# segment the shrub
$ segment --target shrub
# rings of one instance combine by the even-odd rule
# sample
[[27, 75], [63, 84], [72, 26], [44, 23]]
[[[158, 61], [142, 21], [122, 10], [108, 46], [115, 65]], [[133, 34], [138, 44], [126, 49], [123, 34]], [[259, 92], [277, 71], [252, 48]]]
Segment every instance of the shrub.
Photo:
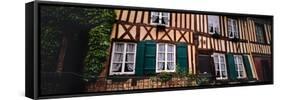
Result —
[[158, 73], [159, 81], [164, 82], [166, 82], [172, 79], [173, 75], [171, 73], [165, 72], [163, 72], [159, 74]]

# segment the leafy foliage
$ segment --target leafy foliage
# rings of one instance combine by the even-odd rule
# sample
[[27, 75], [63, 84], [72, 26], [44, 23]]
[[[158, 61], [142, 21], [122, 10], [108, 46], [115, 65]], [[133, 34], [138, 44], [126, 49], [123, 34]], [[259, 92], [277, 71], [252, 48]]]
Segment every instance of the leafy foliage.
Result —
[[85, 73], [84, 75], [85, 79], [91, 78], [97, 76], [102, 70], [103, 66], [103, 62], [105, 62], [106, 58], [109, 54], [107, 50], [110, 45], [110, 34], [112, 26], [110, 25], [101, 25], [91, 29], [89, 33], [89, 42], [88, 44], [89, 48], [84, 64], [85, 62]]
[[182, 78], [183, 77], [187, 76], [188, 72], [183, 69], [178, 65], [176, 65], [176, 74], [177, 76]]
[[[88, 44], [89, 48], [84, 64], [85, 62], [85, 72], [84, 76], [87, 81], [90, 77], [91, 78], [98, 76], [100, 72], [101, 72], [103, 67], [103, 63], [104, 63], [109, 54], [107, 49], [109, 48], [110, 44], [110, 35], [113, 23], [114, 23], [115, 19], [115, 13], [111, 10], [103, 10], [103, 14], [102, 12], [100, 16], [95, 16], [95, 19], [99, 19], [99, 21], [102, 21], [99, 26], [97, 26], [91, 29], [89, 33], [89, 42]], [[96, 12], [92, 12], [89, 14], [96, 14]]]
[[101, 9], [91, 8], [73, 7], [69, 7], [49, 6], [51, 5], [45, 6], [44, 5], [40, 7], [40, 27], [41, 35], [40, 33], [41, 39], [40, 43], [41, 49], [41, 66], [43, 69], [46, 68], [53, 67], [53, 71], [57, 63], [59, 53], [59, 49], [62, 44], [62, 38], [69, 38], [68, 35], [78, 36], [76, 34], [85, 34], [80, 32], [82, 31], [88, 32], [89, 39], [88, 46], [88, 51], [84, 61], [84, 73], [85, 78], [89, 78], [93, 76], [97, 76], [102, 70], [103, 63], [108, 55], [107, 50], [110, 44], [109, 39], [110, 41], [110, 33], [116, 16], [113, 9]]
[[172, 79], [173, 75], [171, 73], [165, 72], [161, 72], [163, 73], [158, 74], [159, 80], [162, 82], [166, 82]]
[[59, 48], [60, 44], [59, 45], [60, 36], [56, 33], [61, 33], [57, 29], [53, 27], [45, 26], [46, 27], [42, 27], [41, 32], [40, 39], [41, 37], [40, 46], [41, 46], [40, 51], [41, 49], [40, 53], [42, 57], [41, 58], [41, 69], [45, 71], [51, 71], [55, 70], [55, 66], [57, 61], [57, 57], [59, 52]]

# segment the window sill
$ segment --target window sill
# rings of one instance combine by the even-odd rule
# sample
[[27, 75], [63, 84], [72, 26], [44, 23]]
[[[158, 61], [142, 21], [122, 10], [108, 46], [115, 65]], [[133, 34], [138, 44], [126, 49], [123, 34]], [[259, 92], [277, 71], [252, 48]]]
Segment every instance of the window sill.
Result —
[[212, 37], [216, 38], [220, 38], [221, 37], [220, 34], [216, 33], [211, 34], [212, 36]]

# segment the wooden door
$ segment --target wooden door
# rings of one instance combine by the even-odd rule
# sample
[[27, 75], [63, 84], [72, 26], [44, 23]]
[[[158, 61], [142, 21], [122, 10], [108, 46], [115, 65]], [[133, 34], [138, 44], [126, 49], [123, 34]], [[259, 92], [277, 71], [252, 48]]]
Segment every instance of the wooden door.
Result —
[[259, 80], [266, 81], [273, 81], [273, 70], [270, 58], [266, 57], [254, 57], [254, 61], [256, 69], [256, 70]]

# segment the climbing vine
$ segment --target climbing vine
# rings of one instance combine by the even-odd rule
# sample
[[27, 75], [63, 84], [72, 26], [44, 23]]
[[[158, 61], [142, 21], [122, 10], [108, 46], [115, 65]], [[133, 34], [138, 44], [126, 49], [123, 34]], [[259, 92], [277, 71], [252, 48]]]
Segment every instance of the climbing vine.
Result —
[[84, 61], [85, 67], [84, 78], [86, 81], [90, 79], [96, 79], [97, 77], [101, 72], [103, 68], [103, 65], [109, 55], [108, 49], [110, 45], [110, 35], [115, 18], [115, 14], [114, 11], [106, 10], [108, 11], [103, 11], [105, 12], [100, 14], [102, 14], [100, 18], [100, 20], [103, 20], [103, 22], [99, 25], [93, 28], [89, 31], [89, 39], [88, 46], [89, 48], [86, 57]]

